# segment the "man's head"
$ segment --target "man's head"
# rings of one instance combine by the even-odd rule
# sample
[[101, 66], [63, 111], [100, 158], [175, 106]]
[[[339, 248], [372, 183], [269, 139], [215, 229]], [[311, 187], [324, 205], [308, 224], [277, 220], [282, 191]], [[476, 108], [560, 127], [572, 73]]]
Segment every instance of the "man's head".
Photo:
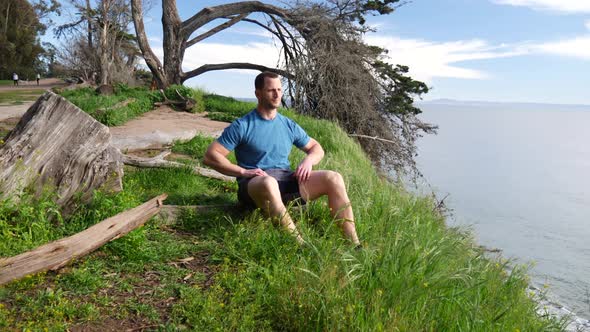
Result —
[[263, 72], [256, 76], [255, 83], [255, 94], [258, 100], [259, 108], [268, 109], [270, 110], [278, 108], [280, 106], [282, 98], [282, 87], [281, 82], [279, 77], [276, 73], [268, 72]]

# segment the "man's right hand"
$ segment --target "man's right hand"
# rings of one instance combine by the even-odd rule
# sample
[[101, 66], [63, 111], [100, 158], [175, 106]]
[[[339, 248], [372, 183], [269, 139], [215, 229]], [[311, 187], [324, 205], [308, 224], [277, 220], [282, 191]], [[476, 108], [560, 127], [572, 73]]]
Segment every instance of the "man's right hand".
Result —
[[258, 176], [268, 176], [268, 174], [263, 170], [258, 168], [256, 169], [244, 169], [241, 175], [243, 177], [250, 178]]

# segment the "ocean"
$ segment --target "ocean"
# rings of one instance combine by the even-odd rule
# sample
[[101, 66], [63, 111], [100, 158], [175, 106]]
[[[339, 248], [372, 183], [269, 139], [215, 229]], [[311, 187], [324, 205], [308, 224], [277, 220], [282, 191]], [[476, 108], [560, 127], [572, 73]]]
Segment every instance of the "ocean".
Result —
[[551, 301], [562, 305], [582, 318], [590, 318], [590, 106], [440, 101], [422, 103], [418, 105], [424, 112], [419, 118], [439, 126], [438, 134], [424, 137], [418, 142], [419, 150], [418, 165], [424, 176], [423, 191], [434, 190], [440, 200], [447, 195], [445, 205], [453, 210], [447, 224], [470, 229], [479, 244], [489, 248], [500, 249], [503, 257], [513, 259], [515, 264], [528, 264], [533, 286], [546, 291]]

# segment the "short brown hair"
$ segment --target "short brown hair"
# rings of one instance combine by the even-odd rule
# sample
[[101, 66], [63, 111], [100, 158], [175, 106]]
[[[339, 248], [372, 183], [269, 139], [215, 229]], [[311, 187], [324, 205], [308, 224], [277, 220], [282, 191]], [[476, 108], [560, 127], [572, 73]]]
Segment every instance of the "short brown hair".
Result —
[[280, 76], [279, 75], [273, 72], [265, 71], [257, 75], [255, 79], [255, 89], [259, 90], [260, 89], [264, 88], [265, 78], [277, 78]]

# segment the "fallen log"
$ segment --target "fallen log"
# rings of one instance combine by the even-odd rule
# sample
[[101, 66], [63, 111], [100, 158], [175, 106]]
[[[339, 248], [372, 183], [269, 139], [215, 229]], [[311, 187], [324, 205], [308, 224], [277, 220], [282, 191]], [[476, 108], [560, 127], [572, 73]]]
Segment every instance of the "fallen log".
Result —
[[57, 270], [77, 258], [84, 256], [110, 241], [121, 237], [142, 225], [161, 210], [162, 202], [168, 195], [162, 194], [135, 208], [125, 211], [103, 221], [77, 234], [41, 246], [33, 250], [8, 258], [0, 258], [0, 285], [19, 279], [30, 274], [51, 270]]
[[[165, 160], [164, 158], [172, 152], [167, 150], [152, 158], [146, 158], [124, 154], [122, 159], [124, 164], [142, 168], [174, 168], [191, 167], [184, 164], [177, 162]], [[211, 178], [213, 178], [225, 181], [233, 181], [235, 178], [220, 173], [214, 170], [197, 166], [192, 167], [193, 172], [199, 175]]]

